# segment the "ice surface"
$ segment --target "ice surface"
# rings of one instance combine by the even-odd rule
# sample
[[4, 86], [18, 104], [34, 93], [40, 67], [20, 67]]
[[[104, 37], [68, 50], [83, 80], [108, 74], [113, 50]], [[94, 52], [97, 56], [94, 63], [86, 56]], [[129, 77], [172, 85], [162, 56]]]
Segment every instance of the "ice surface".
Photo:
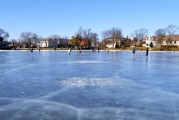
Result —
[[32, 53], [29, 51], [0, 51], [0, 119], [3, 120], [179, 120], [179, 81], [178, 77], [179, 65], [179, 52], [150, 52], [148, 58], [145, 57], [145, 52], [136, 52], [136, 58], [132, 57], [132, 51], [109, 51], [111, 52], [102, 51], [98, 52], [84, 51], [79, 56], [77, 51], [72, 51], [71, 55], [68, 55], [67, 51], [35, 51]]

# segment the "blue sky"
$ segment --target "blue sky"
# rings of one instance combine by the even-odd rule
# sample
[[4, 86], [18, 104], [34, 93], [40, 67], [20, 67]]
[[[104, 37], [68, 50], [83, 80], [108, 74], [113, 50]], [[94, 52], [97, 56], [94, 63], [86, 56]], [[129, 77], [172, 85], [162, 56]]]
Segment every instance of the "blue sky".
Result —
[[70, 38], [75, 33], [76, 33], [79, 27], [83, 27], [85, 29], [92, 29], [92, 31], [98, 33], [99, 37], [101, 37], [101, 32], [105, 30], [109, 29], [113, 27], [120, 27], [123, 31], [123, 36], [130, 35], [134, 30], [142, 28], [146, 28], [149, 32], [149, 36], [154, 34], [155, 30], [159, 28], [164, 28], [171, 24], [179, 26], [179, 14], [178, 16], [179, 8], [179, 0], [0, 0], [1, 5], [0, 6], [1, 15], [0, 18], [0, 28], [5, 30], [10, 34], [10, 38], [19, 39], [22, 32], [33, 32], [43, 37], [47, 37], [54, 34], [58, 34], [62, 37], [66, 36]]

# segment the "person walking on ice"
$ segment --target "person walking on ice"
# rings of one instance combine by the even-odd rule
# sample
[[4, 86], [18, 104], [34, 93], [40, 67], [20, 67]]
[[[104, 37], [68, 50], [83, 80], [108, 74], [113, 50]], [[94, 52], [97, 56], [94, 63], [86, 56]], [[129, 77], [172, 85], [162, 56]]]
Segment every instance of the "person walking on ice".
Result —
[[72, 50], [72, 48], [69, 48], [68, 52], [69, 56]]

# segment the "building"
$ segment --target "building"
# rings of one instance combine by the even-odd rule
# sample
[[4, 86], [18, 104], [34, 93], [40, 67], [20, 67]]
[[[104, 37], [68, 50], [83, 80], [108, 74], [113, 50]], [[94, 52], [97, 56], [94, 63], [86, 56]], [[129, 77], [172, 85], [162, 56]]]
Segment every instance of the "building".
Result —
[[112, 41], [114, 40], [110, 38], [106, 39], [104, 41], [106, 47], [109, 48], [116, 48], [121, 45], [121, 41], [119, 40], [116, 42]]
[[116, 46], [120, 46], [120, 42], [111, 43], [113, 42], [109, 43], [107, 43], [106, 46], [108, 48], [119, 48]]
[[152, 43], [154, 47], [158, 46], [159, 45], [157, 39], [158, 38], [154, 36], [152, 37], [146, 37], [143, 39], [144, 43], [143, 41], [143, 46], [146, 46], [147, 44], [150, 45]]
[[54, 39], [50, 38], [46, 39], [45, 39], [41, 41], [40, 42], [40, 47], [46, 48], [44, 47], [48, 48], [51, 48], [58, 47], [58, 41]]
[[162, 42], [162, 44], [160, 45], [167, 46], [165, 45], [172, 46], [179, 46], [179, 35], [171, 35], [173, 36], [168, 37], [170, 36], [166, 36]]

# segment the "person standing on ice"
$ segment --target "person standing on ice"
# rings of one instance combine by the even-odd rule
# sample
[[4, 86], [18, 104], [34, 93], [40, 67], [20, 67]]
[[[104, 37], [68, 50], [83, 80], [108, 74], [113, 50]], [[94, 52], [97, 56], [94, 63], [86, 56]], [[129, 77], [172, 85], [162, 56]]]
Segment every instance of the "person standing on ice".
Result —
[[136, 46], [134, 45], [132, 49], [133, 57], [134, 58], [135, 58]]
[[79, 54], [81, 54], [81, 47], [79, 47]]
[[146, 50], [146, 55], [144, 56], [148, 57], [149, 49], [149, 47], [147, 43]]

